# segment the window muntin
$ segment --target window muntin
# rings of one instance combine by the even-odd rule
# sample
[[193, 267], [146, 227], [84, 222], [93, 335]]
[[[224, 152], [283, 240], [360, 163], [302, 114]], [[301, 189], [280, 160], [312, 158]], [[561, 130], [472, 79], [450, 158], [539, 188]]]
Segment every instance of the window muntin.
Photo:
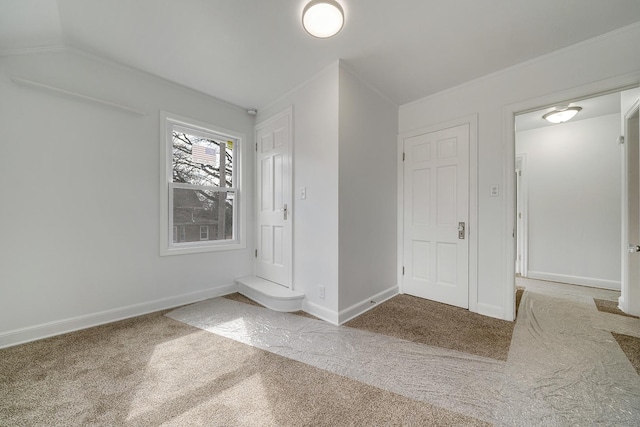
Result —
[[201, 241], [205, 240], [209, 240], [209, 226], [200, 226], [200, 239]]
[[242, 213], [238, 208], [238, 167], [235, 160], [239, 158], [240, 137], [223, 132], [217, 132], [204, 127], [200, 123], [193, 125], [184, 120], [175, 120], [163, 114], [166, 132], [166, 150], [165, 203], [168, 213], [165, 220], [167, 237], [162, 239], [161, 254], [185, 253], [238, 248], [243, 247], [239, 237], [239, 218]]
[[[194, 129], [190, 129], [180, 126], [173, 126], [172, 133], [172, 145], [173, 149], [172, 166], [172, 182], [185, 183], [204, 186], [233, 187], [233, 152], [234, 140], [226, 137], [209, 133], [200, 132]], [[221, 162], [222, 164], [224, 181], [220, 181]]]

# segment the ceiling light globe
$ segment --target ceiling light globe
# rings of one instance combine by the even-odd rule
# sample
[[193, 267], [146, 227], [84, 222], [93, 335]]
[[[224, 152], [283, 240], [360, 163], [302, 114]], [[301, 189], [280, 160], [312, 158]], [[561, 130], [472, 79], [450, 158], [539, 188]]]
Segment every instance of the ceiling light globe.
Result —
[[542, 118], [552, 123], [563, 123], [573, 118], [582, 108], [580, 107], [569, 107], [559, 110], [554, 110], [542, 116], [544, 117]]
[[327, 38], [336, 34], [342, 29], [344, 22], [344, 13], [340, 4], [332, 0], [313, 0], [306, 5], [303, 11], [302, 21], [304, 29], [311, 35], [318, 38]]

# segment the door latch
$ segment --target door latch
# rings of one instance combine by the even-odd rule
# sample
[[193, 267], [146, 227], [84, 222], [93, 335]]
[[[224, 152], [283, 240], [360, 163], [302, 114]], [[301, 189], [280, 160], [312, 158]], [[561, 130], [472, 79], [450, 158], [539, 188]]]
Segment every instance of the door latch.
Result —
[[629, 245], [628, 250], [629, 253], [633, 253], [640, 252], [640, 245]]
[[466, 225], [465, 227], [465, 222], [459, 222], [458, 229], [458, 239], [465, 239], [465, 231]]
[[288, 214], [288, 208], [287, 204], [284, 204], [283, 211], [283, 216], [284, 220], [287, 220]]

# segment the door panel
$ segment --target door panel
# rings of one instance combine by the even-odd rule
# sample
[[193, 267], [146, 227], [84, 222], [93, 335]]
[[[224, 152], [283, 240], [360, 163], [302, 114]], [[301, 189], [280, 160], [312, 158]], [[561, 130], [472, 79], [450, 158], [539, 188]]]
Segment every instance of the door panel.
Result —
[[257, 187], [260, 191], [257, 218], [257, 240], [256, 275], [263, 278], [287, 287], [291, 287], [291, 253], [292, 237], [290, 212], [291, 208], [291, 179], [290, 174], [291, 118], [290, 113], [260, 125], [256, 128], [257, 154], [256, 164], [257, 168], [256, 175], [258, 179]]
[[623, 154], [623, 165], [625, 172], [623, 183], [622, 195], [623, 229], [624, 233], [623, 238], [622, 273], [621, 296], [619, 300], [620, 308], [628, 314], [640, 316], [640, 252], [637, 247], [640, 243], [640, 111], [640, 98], [625, 115], [625, 129]]
[[469, 124], [424, 134], [404, 139], [405, 160], [404, 165], [404, 261], [405, 273], [403, 283], [403, 292], [413, 295], [461, 307], [468, 308], [468, 240], [465, 232], [464, 239], [458, 239], [458, 224], [463, 221], [468, 227], [469, 208]]

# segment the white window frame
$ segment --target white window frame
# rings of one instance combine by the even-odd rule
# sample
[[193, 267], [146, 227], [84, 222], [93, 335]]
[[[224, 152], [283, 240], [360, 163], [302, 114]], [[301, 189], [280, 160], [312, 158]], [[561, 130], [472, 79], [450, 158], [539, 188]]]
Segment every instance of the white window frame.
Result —
[[[200, 226], [200, 240], [203, 241], [208, 241], [209, 239], [209, 226]], [[203, 231], [205, 232], [203, 238]]]
[[[161, 110], [160, 115], [160, 159], [161, 163], [160, 184], [160, 256], [220, 251], [242, 249], [246, 248], [245, 238], [246, 222], [246, 213], [245, 204], [242, 195], [242, 163], [245, 139], [244, 135], [233, 131]], [[198, 186], [172, 182], [173, 144], [172, 134], [174, 125], [200, 136], [212, 134], [234, 140], [233, 155], [233, 187]], [[200, 189], [211, 191], [221, 191], [234, 193], [234, 211], [233, 232], [234, 240], [206, 240], [191, 242], [173, 242], [173, 192], [174, 188]]]

